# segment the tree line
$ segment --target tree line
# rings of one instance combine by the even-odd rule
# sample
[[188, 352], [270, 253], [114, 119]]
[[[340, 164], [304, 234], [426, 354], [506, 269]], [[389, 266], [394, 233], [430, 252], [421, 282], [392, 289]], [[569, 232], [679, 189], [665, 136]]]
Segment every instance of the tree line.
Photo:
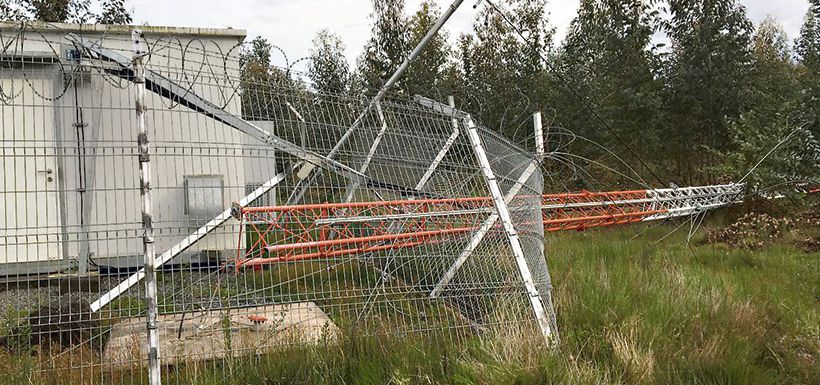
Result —
[[[788, 137], [745, 180], [760, 188], [797, 181], [818, 183], [820, 163], [820, 0], [811, 0], [799, 35], [792, 39], [771, 16], [755, 26], [740, 3], [733, 0], [583, 0], [561, 44], [553, 44], [555, 29], [549, 24], [547, 0], [505, 0], [496, 8], [488, 6], [477, 12], [471, 33], [460, 34], [451, 45], [446, 32], [439, 34], [416, 61], [396, 87], [396, 93], [407, 95], [419, 94], [441, 100], [453, 94], [461, 108], [474, 114], [483, 124], [525, 144], [532, 132], [526, 124], [533, 111], [544, 111], [552, 123], [585, 139], [572, 147], [573, 156], [587, 161], [582, 168], [603, 162], [622, 170], [631, 168], [651, 185], [684, 185], [738, 181], [773, 148]], [[372, 0], [372, 33], [353, 69], [349, 66], [340, 37], [327, 30], [318, 33], [313, 42], [308, 75], [315, 91], [333, 93], [372, 93], [382, 85], [442, 13], [436, 4], [428, 0], [410, 14], [402, 0]], [[577, 188], [590, 184], [592, 176], [574, 172]], [[630, 168], [612, 161], [611, 153], [617, 154]], [[604, 173], [597, 178], [619, 178]]]

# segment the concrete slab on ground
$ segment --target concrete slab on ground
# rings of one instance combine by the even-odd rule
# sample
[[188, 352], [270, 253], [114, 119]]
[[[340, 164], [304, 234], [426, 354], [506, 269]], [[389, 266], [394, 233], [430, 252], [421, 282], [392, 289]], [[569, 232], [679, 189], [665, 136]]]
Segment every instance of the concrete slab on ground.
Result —
[[[159, 348], [161, 365], [174, 365], [180, 363], [254, 354], [260, 354], [266, 351], [294, 344], [312, 344], [336, 339], [339, 329], [327, 315], [313, 302], [301, 302], [291, 304], [262, 306], [228, 310], [160, 315], [158, 321], [160, 340]], [[147, 360], [146, 317], [126, 319], [114, 325], [111, 330], [110, 337], [103, 352], [103, 362], [112, 366], [145, 365]]]

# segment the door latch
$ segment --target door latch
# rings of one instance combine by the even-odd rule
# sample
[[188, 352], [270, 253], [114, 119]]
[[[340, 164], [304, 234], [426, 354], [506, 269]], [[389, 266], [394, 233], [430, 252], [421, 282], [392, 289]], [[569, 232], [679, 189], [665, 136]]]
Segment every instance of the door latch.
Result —
[[53, 177], [51, 175], [53, 174], [53, 170], [50, 168], [46, 168], [48, 169], [40, 170], [35, 171], [38, 173], [46, 173], [44, 174], [48, 175], [47, 180], [47, 182], [51, 182], [53, 181]]

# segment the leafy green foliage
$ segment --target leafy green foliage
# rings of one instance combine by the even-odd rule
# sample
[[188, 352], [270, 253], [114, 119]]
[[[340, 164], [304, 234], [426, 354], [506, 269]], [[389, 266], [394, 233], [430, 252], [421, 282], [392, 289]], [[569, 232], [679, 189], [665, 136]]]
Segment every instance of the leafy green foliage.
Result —
[[[658, 22], [658, 15], [653, 2], [608, 0], [604, 1], [586, 0], [581, 3], [578, 16], [573, 20], [566, 39], [557, 58], [560, 70], [581, 95], [586, 96], [599, 113], [613, 128], [615, 134], [626, 140], [629, 146], [640, 151], [641, 156], [648, 157], [657, 149], [661, 127], [661, 100], [662, 82], [655, 77], [659, 63], [655, 53], [650, 49], [651, 39]], [[564, 88], [560, 107], [564, 112], [567, 128], [608, 148], [624, 150], [618, 140], [608, 130], [603, 130], [585, 107]], [[589, 156], [601, 156], [601, 152], [594, 148], [584, 152]]]
[[[801, 110], [801, 98], [798, 74], [792, 61], [787, 38], [781, 26], [769, 18], [760, 24], [752, 41], [752, 60], [744, 97], [745, 101], [744, 112], [737, 118], [730, 121], [728, 126], [730, 149], [722, 154], [721, 172], [730, 180], [739, 180], [744, 177], [751, 187], [765, 193], [768, 188], [786, 184], [791, 181], [806, 181], [816, 177], [820, 166], [820, 146]], [[769, 153], [781, 140], [783, 141], [776, 150]], [[753, 167], [755, 171], [747, 175]]]
[[669, 144], [675, 157], [676, 178], [681, 182], [688, 184], [717, 179], [714, 174], [704, 173], [708, 166], [718, 163], [719, 159], [710, 150], [726, 150], [730, 148], [728, 124], [730, 119], [738, 117], [742, 110], [744, 84], [750, 69], [750, 44], [753, 27], [746, 15], [745, 9], [733, 0], [704, 0], [692, 1], [676, 0], [670, 2], [670, 11], [673, 16], [667, 28], [667, 32], [673, 44], [673, 50], [666, 76], [667, 92], [665, 102], [669, 120], [675, 123], [668, 128]]
[[48, 22], [85, 23], [118, 24], [127, 24], [132, 22], [131, 12], [126, 8], [126, 0], [97, 0], [101, 10], [98, 14], [92, 11], [92, 0], [3, 0], [0, 4], [0, 20], [9, 21], [15, 21], [32, 20]]
[[[444, 101], [448, 95], [455, 95], [457, 107], [471, 112], [480, 122], [531, 148], [530, 115], [542, 110], [550, 120], [585, 138], [569, 147], [562, 162], [580, 162], [573, 176], [576, 187], [596, 188], [609, 183], [616, 185], [644, 180], [681, 185], [737, 181], [766, 156], [747, 180], [760, 189], [794, 180], [816, 180], [818, 117], [820, 113], [820, 5], [814, 0], [796, 45], [794, 62], [788, 38], [775, 20], [767, 19], [756, 28], [736, 0], [650, 1], [583, 0], [562, 44], [553, 48], [554, 29], [549, 24], [546, 0], [502, 0], [478, 10], [471, 33], [459, 36], [454, 45], [448, 44], [446, 31], [441, 31], [411, 67], [394, 90], [407, 96], [420, 94]], [[351, 93], [372, 95], [379, 89], [434, 23], [441, 11], [429, 0], [407, 18], [404, 1], [374, 0], [372, 35], [357, 62]], [[316, 41], [316, 69], [342, 61], [341, 50], [327, 50], [328, 44]], [[657, 42], [657, 35], [665, 34], [672, 46]], [[786, 136], [790, 139], [767, 156], [777, 143]], [[332, 79], [331, 71], [320, 77], [314, 69], [317, 79]]]
[[102, 4], [103, 11], [98, 17], [97, 22], [103, 24], [128, 24], [132, 22], [132, 17], [125, 4], [126, 0], [104, 0]]
[[[431, 94], [434, 90], [438, 90], [442, 85], [443, 73], [450, 56], [450, 49], [446, 42], [447, 37], [446, 33], [439, 33], [432, 40], [421, 54], [410, 66], [405, 76], [404, 87], [409, 95], [419, 94], [430, 97], [441, 98], [442, 94]], [[418, 44], [436, 22], [440, 14], [438, 6], [430, 0], [425, 0], [420, 6], [419, 10], [409, 19], [408, 24], [410, 31], [409, 46], [413, 47]]]
[[735, 144], [735, 149], [725, 154], [719, 168], [729, 180], [739, 180], [744, 177], [752, 190], [766, 194], [783, 191], [794, 191], [784, 187], [807, 183], [816, 184], [820, 162], [820, 143], [809, 130], [802, 126], [796, 126], [790, 116], [783, 112], [778, 112], [774, 115], [766, 115], [755, 110], [744, 114], [738, 119], [730, 124], [731, 140]]
[[315, 90], [320, 93], [346, 94], [349, 90], [351, 77], [349, 66], [347, 60], [344, 55], [344, 46], [340, 38], [327, 30], [322, 30], [316, 36], [313, 41], [313, 47], [310, 53], [310, 62], [308, 75], [312, 82]]
[[[528, 136], [530, 130], [521, 130], [521, 123], [529, 118], [532, 113], [545, 105], [548, 87], [544, 87], [544, 64], [542, 60], [551, 46], [553, 31], [548, 25], [546, 19], [546, 2], [541, 0], [499, 2], [499, 12], [492, 8], [486, 8], [478, 13], [473, 25], [475, 35], [470, 37], [461, 37], [459, 50], [463, 64], [463, 94], [456, 94], [459, 107], [472, 112], [484, 124], [495, 129], [509, 137], [519, 141]], [[527, 42], [522, 41], [506, 20], [507, 16], [514, 17], [510, 21], [529, 37]]]
[[[392, 89], [403, 97], [419, 94], [443, 101], [452, 94], [458, 107], [471, 113], [481, 123], [530, 148], [532, 144], [531, 113], [544, 111], [548, 124], [559, 124], [583, 140], [553, 139], [552, 148], [571, 141], [554, 160], [560, 168], [573, 161], [572, 183], [575, 188], [602, 188], [606, 185], [673, 183], [683, 185], [736, 181], [755, 168], [746, 180], [760, 190], [799, 180], [817, 184], [820, 129], [820, 0], [812, 0], [799, 35], [792, 45], [779, 23], [770, 18], [755, 26], [747, 17], [745, 8], [735, 0], [583, 0], [563, 42], [554, 47], [554, 28], [549, 24], [548, 0], [501, 0], [482, 6], [476, 14], [472, 33], [462, 34], [450, 45], [446, 31], [440, 31]], [[308, 73], [312, 89], [270, 63], [271, 44], [261, 38], [253, 39], [241, 56], [243, 114], [249, 118], [264, 119], [290, 113], [276, 95], [287, 87], [305, 92], [374, 96], [439, 18], [442, 10], [431, 0], [424, 0], [416, 10], [407, 10], [404, 0], [372, 0], [372, 31], [354, 68], [350, 68], [341, 40], [330, 31], [322, 31], [314, 38]], [[0, 3], [0, 19], [114, 23], [131, 23], [126, 0], [7, 0]], [[658, 44], [658, 35], [665, 35], [672, 45]], [[787, 140], [769, 155], [769, 151], [787, 136]]]
[[[388, 79], [403, 61], [409, 51], [409, 36], [406, 19], [404, 15], [404, 0], [373, 0], [373, 12], [371, 16], [373, 20], [372, 35], [366, 44], [362, 55], [359, 59], [358, 80], [361, 88], [369, 95], [374, 94]], [[398, 90], [403, 90], [403, 86], [399, 83]]]
[[807, 126], [816, 139], [820, 136], [820, 0], [810, 0], [811, 5], [805, 17], [805, 21], [801, 29], [799, 37], [795, 43], [796, 51], [799, 61], [799, 69], [800, 90], [802, 94], [800, 101], [800, 108], [803, 113], [802, 118], [807, 122]]
[[290, 76], [286, 71], [271, 64], [271, 58], [273, 46], [265, 39], [261, 37], [257, 37], [241, 50], [239, 61], [240, 67], [242, 114], [247, 120], [267, 120], [275, 117], [290, 116], [291, 113], [280, 94], [284, 92], [296, 92], [305, 91], [304, 84]]

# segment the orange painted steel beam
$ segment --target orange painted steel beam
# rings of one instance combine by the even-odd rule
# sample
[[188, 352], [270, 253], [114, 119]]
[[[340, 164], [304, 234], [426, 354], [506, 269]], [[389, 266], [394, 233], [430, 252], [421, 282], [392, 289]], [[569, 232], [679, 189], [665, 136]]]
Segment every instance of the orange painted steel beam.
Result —
[[387, 250], [403, 248], [410, 248], [423, 245], [428, 244], [427, 240], [416, 241], [385, 245], [343, 249], [329, 252], [320, 252], [306, 253], [288, 257], [258, 258], [245, 259], [238, 262], [238, 267], [252, 267], [270, 264], [280, 262], [287, 262], [316, 259], [325, 258], [331, 258], [344, 255], [363, 253], [368, 253]]
[[403, 233], [389, 234], [348, 238], [321, 241], [317, 241], [266, 246], [268, 252], [276, 252], [324, 247], [330, 247], [342, 245], [398, 240], [410, 238], [428, 238], [436, 236], [467, 232], [474, 230], [474, 227], [462, 227], [455, 228]]
[[[642, 219], [651, 215], [667, 212], [665, 210], [650, 210], [646, 211], [641, 211], [637, 212], [590, 216], [568, 218], [554, 219], [545, 219], [543, 223], [547, 229], [565, 229], [560, 225], [570, 223], [583, 222], [608, 221], [626, 219]], [[560, 226], [550, 226], [552, 225], [558, 225]]]
[[[240, 219], [248, 225], [239, 228], [255, 235], [245, 257], [238, 253], [235, 263], [236, 268], [261, 266], [274, 263], [318, 259], [414, 247], [445, 241], [448, 236], [470, 233], [478, 229], [479, 215], [491, 212], [493, 201], [488, 197], [466, 197], [462, 198], [426, 199], [341, 203], [308, 204], [285, 206], [241, 208]], [[650, 209], [646, 189], [608, 192], [582, 192], [559, 194], [546, 194], [540, 197], [543, 206], [542, 221], [546, 231], [577, 230], [638, 222], [652, 215], [667, 212], [661, 209]], [[392, 233], [390, 215], [418, 215], [403, 219], [402, 233]], [[538, 198], [534, 196], [519, 196], [518, 199]], [[330, 233], [335, 234], [335, 239], [327, 239]], [[458, 222], [470, 224], [457, 226]]]

